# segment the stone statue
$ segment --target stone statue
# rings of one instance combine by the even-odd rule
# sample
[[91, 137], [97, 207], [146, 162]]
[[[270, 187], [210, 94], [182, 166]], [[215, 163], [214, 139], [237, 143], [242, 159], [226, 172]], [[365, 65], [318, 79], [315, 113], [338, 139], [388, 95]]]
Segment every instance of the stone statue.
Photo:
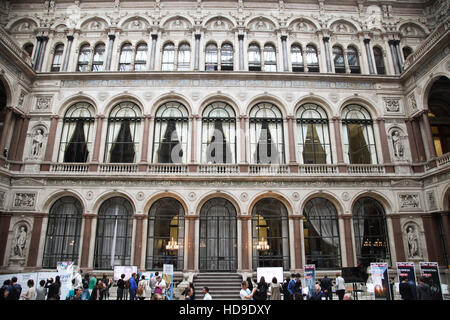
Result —
[[418, 237], [417, 233], [412, 226], [409, 226], [407, 229], [408, 252], [410, 258], [412, 258], [418, 256]]
[[404, 152], [404, 148], [403, 144], [401, 140], [401, 135], [400, 137], [399, 131], [394, 131], [392, 135], [392, 138], [394, 150], [394, 155], [397, 157], [403, 157]]
[[26, 228], [25, 226], [21, 226], [17, 232], [16, 235], [16, 239], [15, 237], [16, 242], [14, 248], [14, 254], [20, 257], [24, 257], [24, 252], [26, 241], [27, 235]]
[[34, 138], [33, 136], [32, 144], [31, 155], [34, 157], [38, 157], [41, 155], [41, 151], [43, 143], [44, 135], [43, 136], [43, 131], [42, 129], [38, 129], [36, 132]]

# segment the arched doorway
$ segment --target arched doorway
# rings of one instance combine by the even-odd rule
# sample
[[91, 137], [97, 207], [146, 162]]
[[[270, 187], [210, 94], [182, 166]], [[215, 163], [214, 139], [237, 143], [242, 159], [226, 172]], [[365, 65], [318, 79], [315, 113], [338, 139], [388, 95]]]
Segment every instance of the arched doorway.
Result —
[[7, 93], [6, 89], [2, 81], [0, 79], [0, 140], [3, 130], [3, 128], [6, 116]]
[[237, 268], [237, 229], [236, 210], [230, 201], [222, 198], [214, 198], [207, 201], [202, 207], [200, 213], [200, 237], [199, 260], [199, 271], [235, 271]]
[[450, 152], [450, 78], [441, 75], [433, 84], [429, 92], [428, 101], [428, 108], [429, 112], [428, 114], [436, 155], [439, 156]]

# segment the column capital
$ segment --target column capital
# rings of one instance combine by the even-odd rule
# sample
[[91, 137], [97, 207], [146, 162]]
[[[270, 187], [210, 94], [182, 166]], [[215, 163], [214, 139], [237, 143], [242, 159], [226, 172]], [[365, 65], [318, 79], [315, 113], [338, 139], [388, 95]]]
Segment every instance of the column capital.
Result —
[[377, 116], [376, 121], [379, 122], [383, 121], [384, 123], [385, 119], [382, 117], [378, 117]]
[[101, 120], [107, 117], [104, 116], [106, 115], [100, 114], [99, 114], [95, 116], [96, 119], [100, 119]]
[[151, 36], [152, 40], [157, 40], [158, 36], [158, 34], [152, 33]]
[[238, 118], [241, 119], [246, 119], [249, 117], [246, 115], [239, 115]]
[[282, 35], [281, 38], [282, 41], [286, 41], [287, 39], [287, 35]]
[[51, 115], [50, 118], [50, 119], [54, 120], [53, 119], [59, 120], [57, 119], [60, 119], [60, 116], [58, 115]]
[[201, 38], [201, 34], [200, 33], [196, 33], [195, 35], [195, 39], [198, 40]]
[[117, 37], [113, 34], [109, 34], [108, 36], [109, 40], [115, 40], [115, 37]]
[[251, 220], [252, 218], [252, 216], [250, 215], [244, 215], [242, 214], [235, 217], [239, 220]]
[[192, 220], [199, 219], [200, 217], [200, 215], [196, 214], [187, 214], [189, 215], [184, 215], [184, 219], [187, 220]]
[[192, 114], [189, 118], [193, 120], [199, 119], [201, 117], [197, 114]]
[[89, 213], [84, 213], [83, 215], [82, 213], [82, 218], [87, 219], [93, 219], [97, 217], [97, 214]]
[[287, 117], [286, 115], [286, 119], [289, 120], [293, 120], [296, 118], [292, 115], [288, 115]]
[[332, 119], [334, 121], [340, 121], [341, 119], [341, 117], [337, 116], [333, 116]]
[[367, 38], [366, 37], [363, 41], [365, 44], [369, 44], [371, 39]]
[[329, 36], [324, 36], [323, 39], [324, 42], [328, 42], [330, 38]]
[[292, 214], [288, 216], [289, 219], [294, 220], [299, 220], [303, 219], [304, 216], [301, 214]]
[[74, 36], [72, 35], [68, 35], [67, 38], [68, 41], [73, 41], [74, 40]]
[[244, 34], [238, 34], [238, 40], [243, 40], [244, 38]]
[[144, 114], [143, 117], [145, 119], [149, 119], [150, 120], [154, 117], [150, 114]]

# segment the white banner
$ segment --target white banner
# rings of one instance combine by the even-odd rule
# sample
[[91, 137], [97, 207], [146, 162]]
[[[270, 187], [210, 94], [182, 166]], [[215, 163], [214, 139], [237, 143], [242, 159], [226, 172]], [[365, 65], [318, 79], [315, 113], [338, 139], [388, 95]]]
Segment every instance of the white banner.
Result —
[[163, 264], [163, 271], [162, 273], [164, 274], [173, 275], [173, 265], [171, 264]]
[[137, 274], [137, 266], [114, 266], [114, 281], [120, 280], [121, 274], [125, 274], [124, 282], [125, 281], [129, 279], [130, 279], [132, 274], [135, 273]]
[[61, 290], [60, 300], [65, 300], [69, 292], [72, 288], [72, 282], [74, 266], [74, 263], [70, 261], [64, 261], [62, 262], [57, 262], [57, 265], [58, 275], [60, 278], [61, 283], [61, 287], [60, 292]]
[[266, 284], [267, 283], [271, 283], [274, 276], [276, 278], [278, 283], [282, 283], [283, 281], [283, 268], [281, 267], [258, 267], [257, 270], [257, 282], [259, 283], [261, 277], [264, 276]]

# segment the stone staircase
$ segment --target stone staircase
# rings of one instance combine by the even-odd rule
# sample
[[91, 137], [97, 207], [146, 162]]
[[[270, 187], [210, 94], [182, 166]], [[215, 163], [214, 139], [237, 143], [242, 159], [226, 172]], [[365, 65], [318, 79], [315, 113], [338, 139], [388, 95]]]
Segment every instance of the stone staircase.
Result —
[[208, 288], [213, 300], [240, 300], [240, 295], [239, 295], [241, 287], [242, 277], [241, 275], [234, 273], [223, 273], [216, 272], [212, 273], [201, 273], [195, 276], [194, 279], [195, 297], [197, 301], [203, 299], [202, 288], [206, 286]]

